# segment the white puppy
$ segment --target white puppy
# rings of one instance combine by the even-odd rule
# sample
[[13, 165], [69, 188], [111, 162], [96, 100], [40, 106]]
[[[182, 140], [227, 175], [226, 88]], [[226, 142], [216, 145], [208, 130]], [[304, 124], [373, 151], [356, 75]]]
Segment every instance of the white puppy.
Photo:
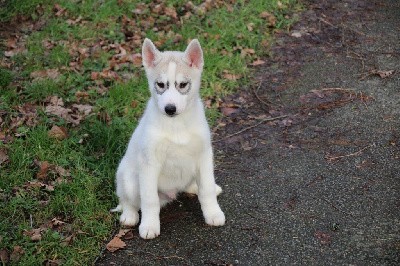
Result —
[[147, 239], [156, 238], [160, 233], [160, 207], [176, 198], [177, 193], [184, 191], [197, 194], [206, 223], [213, 226], [220, 226], [225, 224], [225, 217], [217, 201], [217, 195], [223, 190], [215, 184], [213, 165], [213, 155], [209, 128], [199, 94], [203, 64], [203, 53], [198, 40], [192, 40], [184, 52], [170, 51], [160, 52], [148, 38], [143, 43], [142, 51], [143, 63], [147, 76], [151, 96], [143, 116], [132, 136], [126, 152], [119, 165], [116, 176], [116, 191], [119, 198], [119, 204], [115, 211], [123, 211], [119, 221], [125, 226], [135, 226], [139, 220], [138, 210], [141, 209], [142, 216], [139, 231], [141, 237]]

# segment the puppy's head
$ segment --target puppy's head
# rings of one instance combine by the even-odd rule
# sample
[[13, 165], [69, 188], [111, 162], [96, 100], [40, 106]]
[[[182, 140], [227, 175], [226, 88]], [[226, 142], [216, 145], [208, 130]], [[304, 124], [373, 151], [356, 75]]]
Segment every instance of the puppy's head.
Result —
[[146, 72], [151, 93], [157, 104], [159, 110], [164, 114], [172, 117], [181, 114], [187, 109], [198, 94], [203, 66], [203, 53], [200, 44], [197, 39], [191, 41], [184, 52], [170, 51], [160, 52], [149, 39], [145, 39], [142, 48], [142, 52], [143, 64]]

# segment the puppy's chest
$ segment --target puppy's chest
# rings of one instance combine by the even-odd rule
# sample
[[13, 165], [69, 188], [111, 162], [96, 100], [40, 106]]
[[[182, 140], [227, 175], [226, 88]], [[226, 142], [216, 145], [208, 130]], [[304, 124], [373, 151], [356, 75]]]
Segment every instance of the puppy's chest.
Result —
[[180, 134], [173, 137], [169, 137], [165, 138], [160, 142], [159, 157], [162, 161], [173, 163], [178, 165], [182, 162], [190, 160], [195, 160], [203, 152], [204, 148], [205, 142], [200, 136], [193, 134]]
[[204, 151], [204, 141], [198, 136], [195, 135], [188, 138], [184, 143], [181, 138], [179, 141], [174, 141], [166, 138], [160, 146], [159, 155], [162, 165], [159, 181], [160, 188], [165, 189], [183, 189], [193, 178], [196, 174], [198, 166], [199, 155]]

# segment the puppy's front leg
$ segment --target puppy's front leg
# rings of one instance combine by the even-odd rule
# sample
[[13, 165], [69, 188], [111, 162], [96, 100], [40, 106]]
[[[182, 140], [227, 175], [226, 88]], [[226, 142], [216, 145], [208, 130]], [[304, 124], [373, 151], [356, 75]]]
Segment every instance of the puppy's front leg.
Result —
[[213, 226], [221, 226], [225, 224], [225, 216], [220, 207], [217, 201], [216, 184], [215, 185], [213, 162], [213, 155], [210, 147], [208, 150], [204, 152], [200, 159], [200, 164], [199, 166], [200, 174], [197, 181], [198, 185], [198, 196], [206, 223]]
[[143, 165], [143, 166], [139, 179], [140, 186], [141, 208], [142, 217], [139, 229], [140, 236], [145, 239], [152, 239], [160, 235], [160, 221], [159, 217], [160, 209], [160, 202], [158, 194], [158, 177], [160, 166], [152, 164]]

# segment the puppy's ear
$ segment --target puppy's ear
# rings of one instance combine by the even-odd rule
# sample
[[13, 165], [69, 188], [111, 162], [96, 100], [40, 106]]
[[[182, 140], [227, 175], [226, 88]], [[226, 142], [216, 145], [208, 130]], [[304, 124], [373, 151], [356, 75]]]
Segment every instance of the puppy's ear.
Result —
[[190, 67], [194, 67], [200, 69], [202, 69], [204, 64], [203, 55], [202, 49], [198, 40], [194, 38], [189, 44], [184, 53], [184, 57], [183, 59]]
[[143, 43], [142, 50], [142, 56], [143, 64], [145, 68], [150, 68], [156, 66], [159, 62], [161, 58], [161, 53], [155, 46], [150, 39], [146, 38]]

